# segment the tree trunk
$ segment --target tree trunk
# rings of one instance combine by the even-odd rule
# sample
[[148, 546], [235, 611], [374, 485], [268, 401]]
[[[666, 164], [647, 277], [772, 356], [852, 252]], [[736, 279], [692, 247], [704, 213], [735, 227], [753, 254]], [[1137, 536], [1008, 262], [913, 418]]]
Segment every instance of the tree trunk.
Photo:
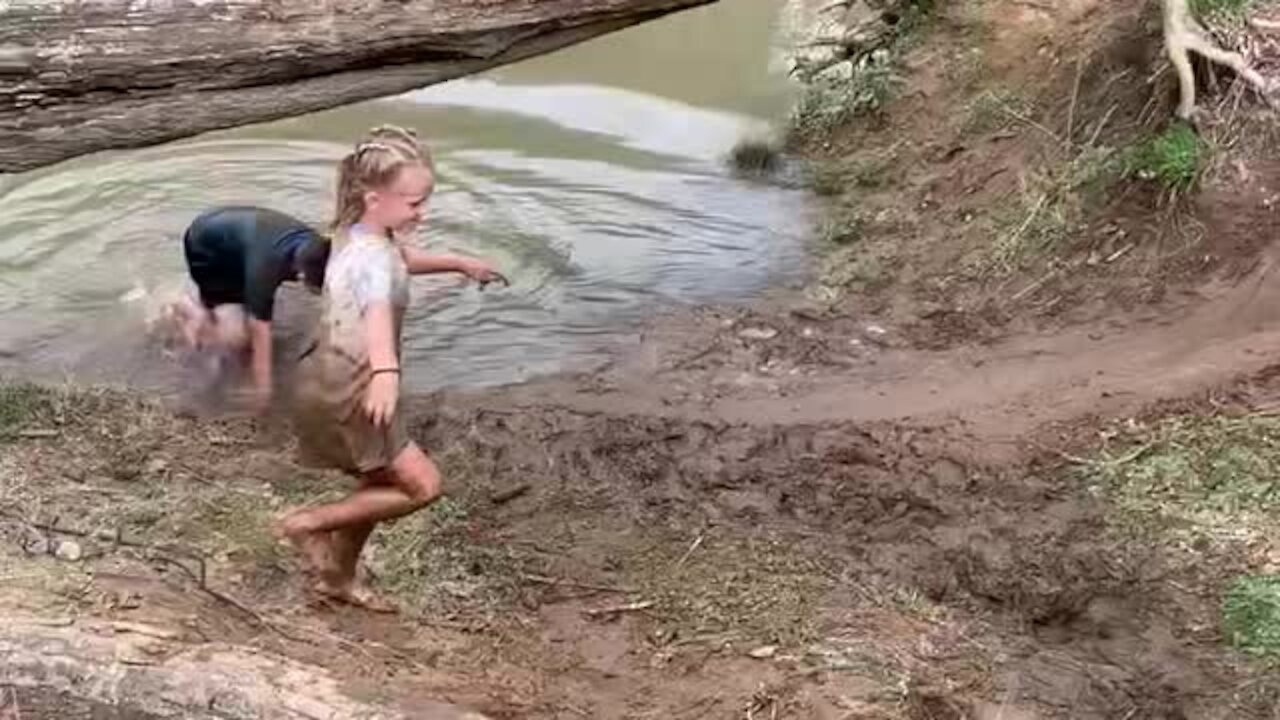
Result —
[[0, 172], [24, 171], [95, 151], [152, 145], [212, 130], [288, 117], [403, 92], [547, 52], [673, 12], [716, 0], [0, 0]]
[[321, 718], [367, 720], [487, 720], [485, 715], [446, 703], [416, 699], [411, 717], [391, 707], [355, 700], [343, 693], [341, 681], [328, 671], [264, 652], [215, 643], [192, 643], [178, 639], [164, 640], [113, 632], [110, 624], [91, 628], [57, 627], [15, 621], [0, 627], [0, 720], [57, 718], [63, 720], [314, 720]]

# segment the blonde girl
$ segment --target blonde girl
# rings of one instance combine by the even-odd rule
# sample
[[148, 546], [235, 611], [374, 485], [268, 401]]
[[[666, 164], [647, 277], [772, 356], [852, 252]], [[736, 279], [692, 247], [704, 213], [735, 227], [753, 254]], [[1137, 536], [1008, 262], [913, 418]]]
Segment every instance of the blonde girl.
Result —
[[384, 126], [340, 161], [333, 247], [325, 277], [321, 317], [315, 341], [300, 361], [295, 406], [295, 425], [303, 461], [308, 465], [341, 469], [358, 478], [358, 488], [343, 501], [291, 511], [278, 522], [277, 533], [297, 546], [315, 577], [314, 587], [325, 596], [382, 611], [394, 611], [394, 607], [357, 583], [357, 565], [362, 548], [377, 522], [403, 516], [428, 505], [441, 494], [441, 478], [435, 463], [408, 437], [400, 407], [402, 323], [409, 300], [408, 275], [456, 271], [485, 284], [498, 276], [484, 261], [452, 255], [432, 255], [395, 239], [408, 236], [421, 223], [436, 180], [430, 154], [406, 131], [390, 131]]

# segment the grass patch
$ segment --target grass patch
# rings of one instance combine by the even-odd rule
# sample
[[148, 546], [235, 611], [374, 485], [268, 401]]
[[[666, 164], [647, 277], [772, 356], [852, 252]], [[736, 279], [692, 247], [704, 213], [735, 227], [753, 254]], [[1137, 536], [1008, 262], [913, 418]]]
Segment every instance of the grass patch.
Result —
[[472, 614], [484, 608], [492, 609], [510, 601], [518, 591], [519, 568], [516, 559], [502, 549], [477, 543], [468, 538], [468, 512], [464, 504], [446, 496], [424, 511], [410, 515], [385, 528], [370, 541], [376, 548], [376, 559], [369, 560], [381, 586], [404, 602], [407, 608], [419, 613], [442, 614], [442, 610], [464, 610]]
[[25, 382], [8, 382], [0, 380], [0, 442], [13, 439], [25, 431], [44, 431], [82, 425], [88, 422], [97, 423], [114, 418], [120, 412], [135, 412], [143, 403], [122, 393], [103, 388], [37, 384]]
[[[285, 558], [285, 552], [271, 532], [273, 508], [269, 498], [242, 492], [228, 492], [212, 497], [192, 496], [186, 501], [199, 509], [182, 520], [179, 536], [191, 540], [208, 551], [224, 554], [231, 559], [248, 562], [257, 567], [276, 565]], [[131, 519], [138, 524], [144, 517], [135, 515]], [[181, 512], [176, 508], [170, 508], [168, 512], [175, 513]]]
[[1003, 130], [1019, 121], [1017, 116], [1030, 117], [1034, 111], [1034, 105], [1021, 94], [1005, 89], [984, 91], [967, 105], [967, 116], [961, 132], [967, 135], [979, 135]]
[[47, 388], [27, 383], [0, 385], [0, 439], [10, 438], [28, 426], [51, 416], [54, 410], [54, 393]]
[[791, 115], [788, 133], [791, 142], [809, 142], [825, 140], [837, 129], [856, 119], [879, 115], [895, 95], [901, 81], [887, 60], [877, 62], [870, 60], [854, 68], [851, 77], [823, 76], [814, 79], [807, 85]]
[[788, 141], [794, 143], [823, 142], [837, 129], [861, 118], [881, 116], [903, 82], [896, 69], [897, 58], [922, 36], [921, 30], [935, 6], [933, 0], [915, 0], [902, 3], [896, 10], [897, 21], [880, 37], [866, 43], [861, 50], [844, 48], [845, 55], [834, 61], [819, 60], [802, 63], [796, 70], [807, 85], [791, 115], [787, 136]]
[[824, 224], [821, 234], [824, 244], [837, 248], [847, 247], [857, 243], [866, 237], [868, 226], [867, 219], [863, 213], [850, 210], [837, 211], [834, 216]]
[[1096, 147], [1080, 150], [1063, 162], [1025, 178], [1016, 203], [995, 218], [995, 240], [988, 255], [980, 260], [979, 274], [1006, 276], [1016, 271], [1030, 261], [1053, 255], [1073, 234], [1084, 214], [1085, 208], [1114, 177], [1114, 152], [1106, 148]]
[[654, 601], [663, 620], [664, 636], [684, 639], [724, 633], [740, 634], [754, 643], [775, 643], [792, 646], [808, 643], [817, 638], [816, 612], [828, 587], [829, 568], [823, 568], [821, 558], [798, 551], [794, 543], [762, 535], [749, 537], [710, 539], [686, 557], [688, 543], [660, 542], [640, 558], [627, 581], [641, 590], [640, 597]]
[[1280, 658], [1280, 576], [1245, 576], [1237, 579], [1227, 591], [1223, 605], [1223, 626], [1224, 634], [1231, 645], [1251, 655], [1275, 659]]
[[1174, 193], [1182, 193], [1191, 189], [1199, 178], [1207, 157], [1207, 147], [1190, 126], [1180, 123], [1171, 126], [1155, 137], [1133, 149], [1126, 159], [1127, 174], [1146, 180], [1156, 181], [1167, 190]]
[[1200, 18], [1208, 18], [1219, 16], [1237, 17], [1242, 15], [1250, 8], [1254, 0], [1190, 0], [1189, 5], [1193, 14]]
[[875, 190], [889, 187], [892, 183], [894, 169], [899, 160], [900, 141], [887, 149], [879, 152], [862, 154], [854, 157], [824, 159], [817, 162], [810, 177], [810, 186], [816, 194], [826, 196], [839, 196], [850, 190]]
[[1084, 480], [1114, 503], [1131, 527], [1165, 530], [1198, 538], [1245, 541], [1269, 536], [1280, 514], [1280, 418], [1257, 416], [1239, 418], [1179, 416], [1131, 432], [1130, 441], [1122, 448], [1104, 451], [1099, 459], [1080, 465]]

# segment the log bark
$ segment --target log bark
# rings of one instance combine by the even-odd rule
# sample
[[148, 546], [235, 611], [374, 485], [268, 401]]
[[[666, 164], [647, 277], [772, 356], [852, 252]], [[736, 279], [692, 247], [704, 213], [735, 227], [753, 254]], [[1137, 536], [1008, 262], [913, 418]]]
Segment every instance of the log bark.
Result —
[[0, 628], [0, 720], [27, 718], [153, 720], [313, 720], [320, 718], [367, 720], [487, 720], [485, 715], [446, 703], [416, 701], [411, 716], [395, 708], [360, 701], [343, 694], [341, 682], [325, 670], [259, 651], [223, 645], [156, 641], [146, 645], [100, 628], [93, 633], [76, 627], [51, 627], [15, 621]]
[[0, 172], [25, 171], [96, 151], [153, 145], [214, 130], [288, 117], [397, 94], [547, 52], [713, 0], [0, 0]]

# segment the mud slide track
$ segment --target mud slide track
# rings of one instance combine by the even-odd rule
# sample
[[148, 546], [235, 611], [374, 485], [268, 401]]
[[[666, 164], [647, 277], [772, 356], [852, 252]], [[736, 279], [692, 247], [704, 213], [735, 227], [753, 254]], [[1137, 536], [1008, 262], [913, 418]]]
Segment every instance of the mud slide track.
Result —
[[900, 422], [933, 426], [956, 426], [995, 445], [1027, 435], [1045, 424], [1088, 416], [1116, 417], [1162, 400], [1185, 397], [1266, 368], [1280, 357], [1280, 275], [1273, 271], [1279, 251], [1272, 250], [1245, 278], [1207, 285], [1172, 309], [1165, 307], [1048, 334], [1012, 338], [996, 344], [939, 351], [888, 350], [872, 364], [820, 378], [779, 398], [779, 393], [759, 391], [716, 396], [701, 404], [676, 401], [670, 390], [677, 371], [654, 370], [641, 382], [633, 380], [620, 389], [572, 393], [558, 383], [505, 389], [502, 401], [519, 405], [563, 404], [575, 409], [615, 415], [618, 411], [734, 423], [784, 425], [841, 422]]

